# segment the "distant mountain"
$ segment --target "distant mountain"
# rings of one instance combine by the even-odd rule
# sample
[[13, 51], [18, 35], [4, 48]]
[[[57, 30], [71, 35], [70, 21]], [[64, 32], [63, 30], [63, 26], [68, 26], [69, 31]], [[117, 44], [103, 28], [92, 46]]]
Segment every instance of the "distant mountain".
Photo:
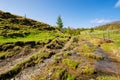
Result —
[[120, 29], [120, 21], [113, 21], [115, 22], [107, 23], [107, 24], [95, 27], [95, 29], [106, 30], [113, 30]]

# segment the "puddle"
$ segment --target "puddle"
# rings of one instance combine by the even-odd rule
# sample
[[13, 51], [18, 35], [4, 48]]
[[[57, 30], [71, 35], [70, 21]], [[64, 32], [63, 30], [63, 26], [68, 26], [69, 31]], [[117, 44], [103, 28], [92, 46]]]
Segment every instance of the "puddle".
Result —
[[74, 52], [74, 53], [71, 54], [71, 56], [80, 57], [80, 55], [79, 55]]
[[97, 48], [95, 52], [93, 52], [97, 55], [103, 56], [104, 58], [108, 58], [110, 56], [100, 48]]
[[92, 48], [94, 45], [92, 43], [88, 42], [86, 42], [88, 46]]
[[97, 48], [95, 52], [93, 52], [97, 55], [98, 55], [102, 56], [106, 59], [102, 60], [95, 61], [95, 65], [97, 70], [100, 71], [110, 74], [108, 73], [112, 73], [115, 74], [120, 75], [120, 67], [117, 63], [110, 60], [109, 59], [110, 55], [109, 57], [109, 54], [108, 54], [101, 49], [102, 48]]
[[[110, 56], [100, 48], [97, 48], [95, 52], [94, 53], [94, 54], [105, 57], [106, 58], [108, 58]], [[92, 48], [95, 46], [91, 43], [90, 42], [86, 42], [89, 47]]]
[[79, 58], [80, 61], [80, 59], [83, 60], [85, 62], [90, 62], [90, 61], [83, 57], [82, 57], [76, 53], [72, 53], [71, 56], [78, 57], [75, 59]]
[[108, 60], [99, 60], [101, 61], [97, 61], [95, 62], [96, 68], [96, 69], [107, 73], [112, 73], [120, 75], [120, 66], [119, 66], [115, 63]]

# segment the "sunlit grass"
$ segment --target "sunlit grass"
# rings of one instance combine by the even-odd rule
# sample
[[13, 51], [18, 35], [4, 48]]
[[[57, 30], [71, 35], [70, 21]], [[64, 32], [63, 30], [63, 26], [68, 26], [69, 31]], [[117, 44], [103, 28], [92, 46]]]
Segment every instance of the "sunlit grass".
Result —
[[93, 74], [95, 71], [95, 69], [87, 65], [86, 66], [82, 66], [81, 69], [82, 69], [81, 72], [83, 74]]
[[98, 80], [120, 80], [120, 77], [108, 76], [99, 76], [95, 79]]
[[[109, 39], [113, 41], [113, 43], [105, 43], [101, 45], [103, 46], [101, 46], [103, 50], [107, 51], [108, 52], [114, 53], [118, 55], [120, 55], [120, 34], [115, 32], [117, 32], [117, 30], [115, 31], [116, 30], [104, 31], [100, 31], [96, 30], [98, 31], [93, 32], [94, 36], [102, 39], [106, 38], [104, 39]], [[104, 38], [103, 36], [104, 33]]]
[[73, 60], [67, 59], [63, 59], [63, 63], [73, 69], [77, 69], [75, 68], [77, 67], [79, 63]]
[[66, 35], [62, 34], [59, 34], [52, 31], [35, 31], [37, 32], [33, 31], [32, 32], [30, 35], [23, 37], [10, 38], [6, 38], [2, 36], [0, 36], [0, 43], [12, 42], [21, 41], [37, 41], [48, 42], [48, 40], [53, 39], [57, 37], [59, 37], [61, 39], [68, 39], [64, 36], [68, 36], [65, 34]]

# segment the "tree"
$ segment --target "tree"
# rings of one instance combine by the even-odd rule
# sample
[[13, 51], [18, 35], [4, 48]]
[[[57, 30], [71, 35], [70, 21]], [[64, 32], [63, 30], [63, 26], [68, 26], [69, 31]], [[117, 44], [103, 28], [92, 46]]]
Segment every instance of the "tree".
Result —
[[58, 16], [57, 22], [56, 22], [59, 29], [61, 30], [63, 27], [63, 23], [61, 17], [62, 16]]
[[94, 28], [90, 28], [90, 33], [94, 32]]

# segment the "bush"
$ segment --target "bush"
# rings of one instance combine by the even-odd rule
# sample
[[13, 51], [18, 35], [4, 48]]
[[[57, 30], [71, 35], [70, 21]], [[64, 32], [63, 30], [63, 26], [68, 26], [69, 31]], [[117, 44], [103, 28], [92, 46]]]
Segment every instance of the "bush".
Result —
[[73, 42], [78, 42], [79, 41], [77, 37], [73, 37]]

